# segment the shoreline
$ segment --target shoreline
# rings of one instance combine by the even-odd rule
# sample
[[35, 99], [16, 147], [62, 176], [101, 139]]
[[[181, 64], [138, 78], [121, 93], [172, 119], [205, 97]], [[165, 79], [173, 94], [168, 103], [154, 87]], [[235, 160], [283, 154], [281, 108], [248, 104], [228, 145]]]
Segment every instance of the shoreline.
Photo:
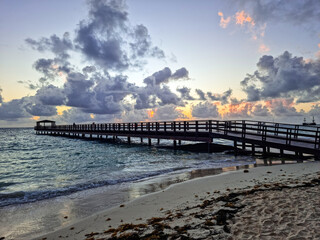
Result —
[[[53, 232], [34, 238], [35, 239], [58, 239], [59, 236], [70, 239], [86, 239], [88, 236], [95, 240], [94, 235], [98, 238], [110, 237], [113, 230], [109, 229], [116, 229], [127, 224], [146, 224], [150, 223], [150, 219], [157, 218], [163, 218], [167, 216], [168, 212], [173, 212], [182, 214], [182, 209], [191, 208], [200, 204], [211, 198], [216, 198], [229, 193], [252, 188], [266, 184], [270, 184], [288, 182], [294, 179], [306, 179], [306, 175], [311, 176], [316, 176], [320, 171], [320, 162], [307, 162], [301, 163], [278, 165], [254, 168], [249, 169], [248, 172], [240, 171], [234, 171], [212, 176], [208, 176], [194, 179], [172, 185], [164, 190], [146, 195], [121, 205], [98, 213]], [[182, 224], [178, 217], [173, 223], [177, 225]], [[194, 234], [198, 234], [196, 230], [190, 232]], [[127, 231], [121, 231], [118, 237]], [[108, 233], [104, 232], [111, 231]]]

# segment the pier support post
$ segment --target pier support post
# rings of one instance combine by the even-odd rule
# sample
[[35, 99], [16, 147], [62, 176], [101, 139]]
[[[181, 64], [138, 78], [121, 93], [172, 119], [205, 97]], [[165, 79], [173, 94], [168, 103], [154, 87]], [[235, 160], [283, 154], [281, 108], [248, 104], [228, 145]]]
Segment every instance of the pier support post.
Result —
[[114, 136], [113, 134], [113, 140], [115, 143], [116, 138], [115, 134]]
[[157, 144], [160, 145], [160, 139], [158, 137], [157, 141]]
[[208, 153], [211, 153], [211, 142], [208, 142], [207, 147], [208, 145], [208, 150], [207, 148]]
[[268, 145], [267, 149], [267, 152], [270, 153], [270, 147]]
[[151, 138], [148, 138], [148, 145], [151, 146]]
[[268, 152], [266, 150], [266, 146], [263, 146], [263, 155], [266, 156], [266, 152]]
[[176, 149], [177, 143], [177, 141], [175, 139], [173, 142], [174, 149]]
[[141, 136], [140, 140], [142, 144], [143, 142], [143, 138]]
[[181, 145], [181, 140], [178, 140], [178, 144]]
[[92, 134], [90, 134], [90, 139], [92, 139]]
[[127, 137], [128, 144], [131, 144], [131, 137]]
[[234, 154], [237, 156], [238, 153], [237, 142], [238, 141], [234, 140]]
[[256, 155], [255, 154], [255, 146], [256, 145], [252, 144], [252, 156]]
[[280, 155], [282, 158], [284, 154], [284, 150], [282, 149], [280, 149]]

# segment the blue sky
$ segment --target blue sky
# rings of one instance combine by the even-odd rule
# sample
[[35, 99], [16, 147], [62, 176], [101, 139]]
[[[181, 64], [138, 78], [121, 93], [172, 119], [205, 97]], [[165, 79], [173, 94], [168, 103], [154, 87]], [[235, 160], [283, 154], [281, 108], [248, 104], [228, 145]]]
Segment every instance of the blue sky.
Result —
[[[318, 87], [320, 82], [319, 58], [320, 28], [320, 8], [315, 0], [240, 1], [230, 0], [225, 1], [201, 0], [150, 1], [144, 0], [110, 1], [92, 0], [88, 1], [0, 0], [0, 7], [0, 100], [0, 126], [32, 126], [37, 119], [51, 118], [60, 122], [119, 121], [166, 120], [179, 119], [212, 118], [230, 119], [240, 118], [289, 120], [295, 122], [301, 122], [303, 118], [313, 115], [320, 120]], [[69, 45], [62, 50], [53, 47], [52, 36], [59, 40], [65, 39]], [[94, 66], [93, 72], [83, 72], [84, 67]], [[64, 59], [62, 53], [69, 55]], [[150, 118], [150, 112], [156, 113]]]

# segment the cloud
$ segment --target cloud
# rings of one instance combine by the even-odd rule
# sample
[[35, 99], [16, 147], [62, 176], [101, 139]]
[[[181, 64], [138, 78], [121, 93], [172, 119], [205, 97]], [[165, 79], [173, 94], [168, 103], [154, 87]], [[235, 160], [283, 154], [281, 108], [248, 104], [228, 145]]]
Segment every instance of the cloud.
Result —
[[298, 102], [309, 102], [318, 101], [320, 98], [320, 60], [310, 61], [306, 61], [301, 57], [294, 57], [289, 52], [285, 51], [282, 55], [275, 57], [266, 55], [262, 56], [257, 64], [258, 69], [252, 74], [247, 74], [247, 76], [241, 83], [243, 89], [247, 96], [247, 100], [252, 101], [256, 101], [261, 99], [276, 98], [282, 97], [283, 98], [296, 98]]
[[234, 23], [239, 24], [243, 26], [246, 23], [251, 24], [249, 25], [253, 26], [255, 25], [254, 21], [251, 16], [247, 13], [246, 14], [243, 10], [241, 11], [236, 13], [235, 16], [235, 20], [236, 22]]
[[220, 117], [217, 106], [214, 104], [210, 102], [206, 101], [207, 102], [201, 102], [197, 104], [192, 106], [192, 116], [198, 118], [215, 118]]
[[186, 87], [181, 87], [183, 88], [177, 88], [177, 91], [181, 94], [181, 98], [185, 100], [195, 100], [190, 94], [191, 89]]
[[210, 92], [207, 92], [207, 96], [213, 101], [221, 101], [222, 104], [226, 104], [228, 103], [230, 98], [232, 94], [232, 89], [230, 89], [221, 94], [214, 94]]
[[52, 85], [48, 85], [43, 87], [38, 90], [35, 96], [39, 102], [40, 102], [44, 105], [55, 106], [65, 105], [66, 97], [63, 89], [57, 87]]
[[294, 99], [291, 98], [287, 99], [275, 99], [269, 100], [265, 102], [267, 107], [268, 107], [274, 116], [279, 117], [292, 117], [301, 116], [302, 118], [303, 114], [301, 112], [297, 112], [296, 108], [292, 106], [294, 106]]
[[50, 51], [60, 58], [69, 58], [69, 56], [68, 51], [73, 49], [73, 44], [71, 40], [68, 32], [67, 32], [63, 34], [65, 35], [61, 38], [54, 34], [49, 38], [41, 37], [38, 41], [30, 38], [27, 38], [25, 41], [31, 48], [40, 52], [49, 51]]
[[231, 17], [227, 17], [225, 20], [224, 15], [222, 12], [218, 12], [218, 14], [220, 17], [220, 27], [225, 28], [227, 27], [231, 20]]
[[172, 72], [170, 68], [166, 67], [165, 68], [159, 71], [154, 73], [150, 76], [144, 79], [144, 83], [148, 85], [159, 85], [163, 83], [167, 83], [171, 80], [176, 80], [189, 79], [189, 73], [187, 69], [185, 68], [184, 67], [177, 70], [172, 74]]
[[130, 66], [140, 66], [142, 63], [141, 58], [146, 57], [164, 58], [165, 54], [158, 46], [152, 46], [151, 39], [147, 28], [143, 25], [131, 26], [128, 17], [127, 7], [126, 6], [125, 1], [108, 0], [110, 1], [90, 0], [88, 1], [89, 9], [89, 19], [81, 21], [77, 30], [76, 31], [76, 37], [74, 41], [77, 49], [81, 51], [85, 59], [93, 62], [103, 68], [105, 68], [120, 71], [126, 70]]
[[152, 120], [157, 121], [169, 121], [182, 118], [186, 117], [181, 113], [181, 112], [177, 110], [177, 106], [175, 105], [165, 105], [167, 106], [160, 107], [156, 110], [152, 119]]
[[318, 0], [308, 0], [302, 1], [298, 0], [294, 0], [286, 1], [288, 0], [267, 1], [263, 1], [249, 0], [243, 1], [231, 0], [233, 7], [245, 9], [250, 13], [256, 22], [263, 22], [272, 21], [276, 23], [285, 21], [293, 23], [303, 25], [307, 23], [308, 27], [310, 22], [320, 22], [320, 8]]
[[259, 52], [262, 53], [269, 52], [270, 50], [270, 48], [264, 44], [262, 44], [264, 43], [260, 44], [259, 48]]
[[30, 102], [30, 97], [24, 97], [20, 99], [15, 99], [8, 102], [2, 102], [1, 106], [0, 107], [0, 120], [13, 121], [15, 121], [19, 119], [19, 118], [23, 118], [30, 117], [30, 114], [27, 113], [25, 109], [26, 104]]
[[57, 114], [57, 111], [55, 107], [53, 106], [38, 104], [29, 103], [25, 105], [25, 110], [30, 114], [34, 116], [53, 116]]
[[206, 99], [205, 94], [201, 89], [197, 89], [195, 90], [199, 97], [198, 101], [199, 100], [201, 100], [205, 101]]

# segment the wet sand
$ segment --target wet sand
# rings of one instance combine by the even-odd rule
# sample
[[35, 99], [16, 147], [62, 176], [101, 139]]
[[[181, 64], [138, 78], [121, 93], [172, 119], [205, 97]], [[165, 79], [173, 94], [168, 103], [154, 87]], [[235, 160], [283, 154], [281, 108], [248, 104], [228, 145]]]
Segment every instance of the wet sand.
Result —
[[278, 165], [248, 169], [195, 179], [173, 185], [166, 189], [159, 192], [147, 195], [105, 211], [99, 213], [51, 233], [35, 239], [107, 239], [112, 238], [116, 239], [137, 238], [171, 238], [232, 239], [317, 239], [320, 235], [320, 208], [319, 204], [320, 194], [319, 190], [320, 180], [320, 162], [310, 162], [306, 163]]

